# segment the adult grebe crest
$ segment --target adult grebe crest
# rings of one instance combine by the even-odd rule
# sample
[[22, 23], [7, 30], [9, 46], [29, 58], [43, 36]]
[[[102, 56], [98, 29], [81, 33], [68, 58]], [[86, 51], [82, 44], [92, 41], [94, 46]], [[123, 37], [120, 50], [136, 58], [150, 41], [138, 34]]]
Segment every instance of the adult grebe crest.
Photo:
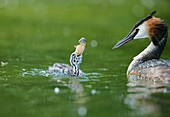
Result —
[[151, 41], [150, 45], [138, 55], [136, 56], [130, 64], [128, 68], [127, 73], [128, 77], [137, 77], [149, 79], [163, 82], [168, 83], [166, 82], [170, 83], [170, 59], [160, 59], [160, 57], [165, 47], [168, 36], [168, 28], [164, 21], [159, 18], [157, 18], [153, 16], [156, 12], [157, 11], [153, 11], [152, 13], [147, 16], [136, 23], [135, 25], [126, 37], [117, 43], [113, 48], [117, 48], [132, 40], [136, 39], [149, 37], [149, 38]]
[[80, 65], [82, 62], [82, 57], [83, 57], [82, 55], [85, 49], [86, 45], [86, 40], [85, 38], [81, 38], [79, 41], [80, 44], [74, 47], [76, 48], [75, 52], [73, 52], [70, 56], [70, 62], [71, 66], [63, 63], [55, 63], [53, 66], [49, 66], [49, 70], [48, 68], [47, 73], [54, 74], [62, 76], [65, 75], [70, 76], [74, 76], [78, 77], [80, 76], [84, 76], [84, 74], [80, 69]]

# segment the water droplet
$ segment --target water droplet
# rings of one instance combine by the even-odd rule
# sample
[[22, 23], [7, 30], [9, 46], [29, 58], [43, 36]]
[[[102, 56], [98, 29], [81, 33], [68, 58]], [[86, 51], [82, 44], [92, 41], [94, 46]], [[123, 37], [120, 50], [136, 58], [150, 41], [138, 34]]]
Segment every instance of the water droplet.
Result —
[[55, 93], [59, 93], [60, 91], [60, 90], [57, 86], [54, 90]]
[[97, 92], [94, 88], [92, 91], [91, 89], [91, 94], [95, 95]]
[[87, 113], [87, 108], [83, 106], [82, 106], [78, 108], [78, 114], [81, 116], [85, 116]]
[[96, 40], [92, 40], [90, 44], [91, 44], [91, 47], [96, 47], [98, 44]]

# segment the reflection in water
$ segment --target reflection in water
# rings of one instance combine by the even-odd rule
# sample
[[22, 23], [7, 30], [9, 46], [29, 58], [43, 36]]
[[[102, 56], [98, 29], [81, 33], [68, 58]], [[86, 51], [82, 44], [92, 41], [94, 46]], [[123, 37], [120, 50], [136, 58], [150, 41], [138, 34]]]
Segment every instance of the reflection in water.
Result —
[[[87, 113], [87, 109], [85, 105], [88, 100], [88, 98], [85, 94], [84, 92], [84, 88], [83, 85], [82, 85], [77, 77], [70, 77], [68, 83], [65, 82], [65, 83], [62, 82], [62, 78], [58, 77], [56, 77], [52, 79], [56, 81], [59, 83], [64, 84], [64, 86], [69, 87], [72, 93], [70, 93], [72, 94], [67, 96], [69, 96], [69, 100], [72, 100], [73, 102], [73, 107], [75, 108], [71, 108], [75, 111], [76, 109], [76, 113], [80, 116], [85, 116]], [[61, 89], [59, 87], [55, 87], [54, 89], [54, 93], [59, 94]]]
[[160, 82], [155, 82], [147, 80], [143, 80], [131, 78], [129, 78], [129, 80], [127, 84], [128, 90], [127, 88], [127, 93], [128, 93], [125, 99], [124, 98], [124, 103], [129, 106], [132, 110], [135, 110], [135, 113], [139, 115], [149, 115], [153, 114], [157, 116], [159, 116], [161, 113], [161, 108], [159, 103], [158, 102], [151, 94], [160, 93], [169, 93], [169, 88], [164, 84], [158, 83]]
[[[85, 96], [84, 91], [83, 85], [79, 82], [79, 79], [75, 78], [70, 78], [68, 86], [70, 88], [73, 93], [75, 93], [75, 101], [81, 103], [85, 101], [83, 97]], [[80, 101], [80, 100], [82, 97], [83, 101]]]
[[84, 92], [84, 88], [82, 84], [80, 82], [78, 78], [73, 78], [75, 77], [71, 78], [70, 78], [68, 86], [74, 94], [74, 103], [78, 105], [77, 112], [79, 115], [80, 116], [85, 116], [87, 113], [87, 109], [85, 105], [88, 100], [88, 98], [85, 94]]
[[[100, 91], [96, 90], [97, 89], [92, 89], [92, 85], [90, 84], [82, 85], [81, 82], [90, 82], [88, 81], [94, 82], [99, 81], [99, 78], [105, 76], [100, 73], [93, 72], [91, 73], [86, 73], [84, 77], [83, 78], [75, 77], [64, 77], [60, 75], [54, 75], [48, 74], [45, 70], [41, 69], [34, 68], [30, 70], [24, 69], [22, 69], [22, 73], [20, 75], [25, 78], [34, 76], [38, 76], [51, 77], [50, 81], [55, 81], [57, 86], [53, 88], [54, 93], [60, 98], [61, 94], [63, 94], [63, 87], [66, 87], [70, 89], [71, 90], [71, 94], [67, 94], [67, 96], [69, 100], [67, 100], [68, 102], [68, 108], [72, 110], [72, 111], [80, 116], [86, 116], [88, 112], [87, 103], [89, 100], [90, 99], [88, 95], [87, 97], [87, 93], [85, 93], [84, 87], [85, 86], [85, 88], [90, 88], [91, 90], [91, 94], [93, 95], [100, 94]], [[108, 89], [108, 86], [105, 86], [106, 89]], [[69, 107], [71, 103], [71, 108], [69, 108]], [[107, 69], [103, 69], [101, 70], [105, 70]]]
[[[71, 93], [72, 94], [68, 95], [69, 99], [69, 102], [71, 99], [71, 101], [73, 105], [71, 105], [75, 108], [69, 108], [74, 110], [72, 111], [76, 111], [76, 113], [80, 116], [86, 116], [88, 109], [87, 111], [86, 103], [89, 99], [88, 100], [89, 96], [88, 98], [85, 94], [83, 85], [80, 83], [80, 79], [79, 79], [76, 77], [71, 77], [67, 78], [70, 80], [67, 82], [63, 81], [63, 78], [59, 77], [55, 77], [51, 79], [54, 81], [58, 81], [56, 82], [63, 85], [62, 86], [70, 88], [71, 92]], [[63, 89], [58, 88], [60, 87], [55, 87], [54, 89], [54, 93], [58, 94], [63, 91], [61, 90]]]

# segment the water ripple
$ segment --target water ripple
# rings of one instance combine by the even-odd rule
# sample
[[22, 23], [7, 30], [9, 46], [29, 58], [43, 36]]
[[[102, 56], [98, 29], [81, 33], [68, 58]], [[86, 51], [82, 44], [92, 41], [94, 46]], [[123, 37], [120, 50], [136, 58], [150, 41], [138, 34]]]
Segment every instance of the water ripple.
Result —
[[161, 94], [170, 93], [170, 87], [164, 84], [158, 82], [154, 82], [149, 80], [145, 80], [139, 79], [129, 78], [129, 80], [127, 84], [127, 94], [124, 100], [124, 103], [127, 105], [139, 115], [152, 115], [154, 113], [156, 113], [158, 116], [160, 111], [159, 99], [155, 98], [153, 94]]
[[[45, 71], [47, 70], [34, 68], [30, 70], [22, 69], [23, 73], [21, 73], [22, 78], [23, 77], [32, 76], [39, 76], [52, 77], [53, 79], [66, 78], [68, 77], [69, 78], [73, 76], [68, 76], [70, 75], [55, 73], [57, 74], [51, 73]], [[94, 72], [90, 73], [85, 73], [85, 74], [82, 78], [80, 77], [79, 76], [80, 80], [81, 81], [89, 81], [89, 79], [97, 79], [101, 77], [102, 77], [104, 76], [100, 73]]]

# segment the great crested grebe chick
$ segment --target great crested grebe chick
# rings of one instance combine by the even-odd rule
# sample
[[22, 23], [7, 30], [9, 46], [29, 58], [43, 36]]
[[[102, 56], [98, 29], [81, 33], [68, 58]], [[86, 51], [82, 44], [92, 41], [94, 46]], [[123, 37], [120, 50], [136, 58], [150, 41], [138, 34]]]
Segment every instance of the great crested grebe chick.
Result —
[[84, 76], [84, 74], [80, 69], [80, 65], [82, 62], [83, 55], [82, 55], [85, 49], [86, 44], [86, 40], [85, 38], [81, 38], [79, 41], [80, 44], [76, 46], [76, 48], [75, 52], [73, 52], [70, 56], [70, 62], [71, 66], [63, 63], [56, 63], [52, 66], [49, 66], [49, 70], [48, 68], [47, 73], [59, 75], [64, 76], [62, 75], [72, 76], [81, 77], [79, 76]]
[[170, 83], [170, 59], [160, 59], [160, 57], [165, 47], [168, 36], [168, 27], [164, 22], [164, 21], [159, 18], [157, 18], [153, 16], [156, 12], [157, 11], [153, 11], [152, 13], [147, 16], [136, 23], [135, 25], [126, 37], [117, 43], [113, 48], [117, 48], [132, 40], [138, 39], [141, 38], [146, 38], [148, 37], [151, 41], [150, 45], [145, 49], [138, 55], [136, 56], [130, 64], [128, 68], [127, 73], [128, 77], [138, 77], [146, 79], [150, 79], [156, 81], [160, 81], [166, 83]]

